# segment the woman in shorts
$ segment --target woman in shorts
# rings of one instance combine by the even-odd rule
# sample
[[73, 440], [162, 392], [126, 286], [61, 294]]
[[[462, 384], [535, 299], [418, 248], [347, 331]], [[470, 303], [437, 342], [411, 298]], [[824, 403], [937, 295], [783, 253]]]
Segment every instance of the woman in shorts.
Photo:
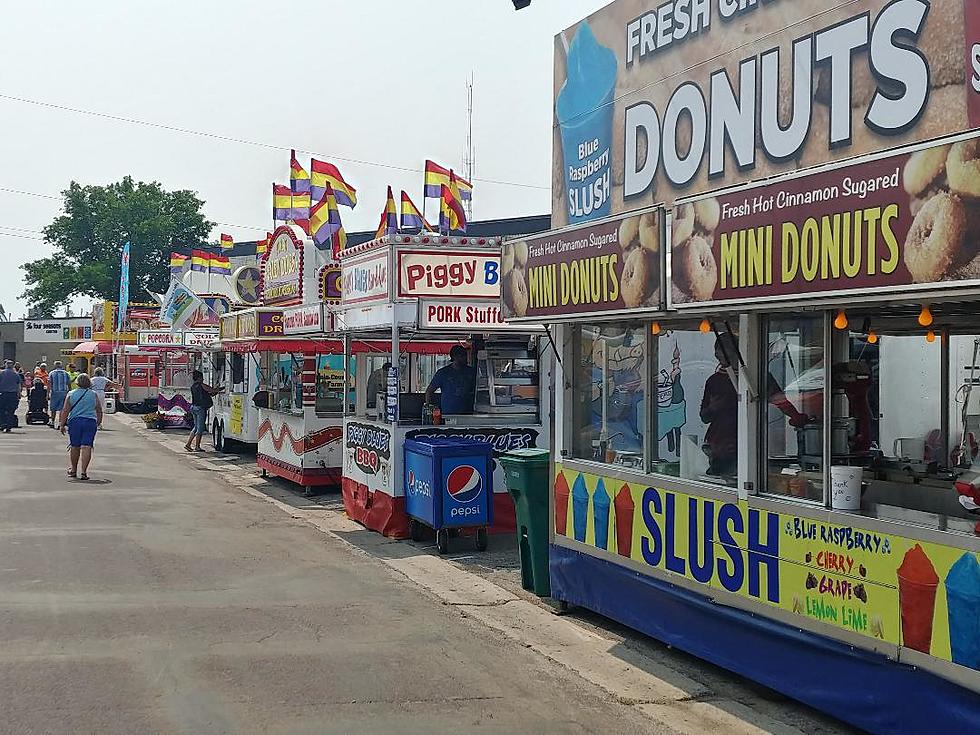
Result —
[[67, 395], [60, 417], [61, 433], [65, 435], [66, 429], [70, 440], [70, 467], [67, 471], [67, 477], [89, 480], [87, 472], [92, 456], [95, 437], [103, 418], [102, 407], [97, 395], [92, 388], [91, 380], [87, 374], [81, 372], [77, 379], [78, 387]]

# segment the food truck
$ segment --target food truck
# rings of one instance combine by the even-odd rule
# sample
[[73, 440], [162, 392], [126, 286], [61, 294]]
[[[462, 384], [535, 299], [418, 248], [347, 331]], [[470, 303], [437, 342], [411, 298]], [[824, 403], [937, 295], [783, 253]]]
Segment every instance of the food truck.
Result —
[[140, 350], [156, 356], [154, 373], [157, 378], [157, 410], [160, 416], [160, 427], [165, 428], [190, 428], [190, 417], [192, 370], [202, 370], [211, 345], [218, 339], [218, 330], [142, 330], [138, 331], [137, 346]]
[[[980, 465], [978, 461], [980, 319], [980, 137], [980, 101], [966, 60], [980, 39], [980, 6], [956, 1], [768, 4], [710, 3], [665, 34], [663, 12], [618, 0], [556, 38], [554, 232], [504, 245], [501, 306], [509, 323], [550, 322], [559, 351], [551, 493], [550, 584], [557, 601], [593, 610], [873, 732], [975, 732], [980, 711]], [[847, 28], [869, 43], [849, 46], [844, 74], [828, 56]]]
[[[542, 387], [549, 385], [552, 362], [545, 333], [539, 328], [512, 328], [502, 322], [499, 304], [500, 239], [492, 237], [452, 237], [423, 234], [386, 236], [346, 249], [341, 254], [342, 303], [337, 312], [338, 329], [345, 331], [346, 355], [351, 358], [358, 342], [366, 345], [355, 361], [353, 388], [355, 397], [344, 418], [343, 500], [349, 516], [371, 529], [399, 539], [409, 536], [409, 519], [405, 511], [406, 492], [424, 491], [403, 478], [403, 451], [405, 439], [458, 436], [491, 443], [495, 456], [512, 449], [549, 446], [549, 412]], [[426, 391], [438, 369], [449, 363], [449, 353], [455, 345], [466, 349], [468, 371], [472, 371], [472, 410], [439, 415], [427, 401]], [[494, 531], [515, 529], [514, 505], [507, 493], [501, 468], [494, 462], [494, 473], [485, 483], [492, 486]], [[431, 403], [441, 402], [438, 392]]]

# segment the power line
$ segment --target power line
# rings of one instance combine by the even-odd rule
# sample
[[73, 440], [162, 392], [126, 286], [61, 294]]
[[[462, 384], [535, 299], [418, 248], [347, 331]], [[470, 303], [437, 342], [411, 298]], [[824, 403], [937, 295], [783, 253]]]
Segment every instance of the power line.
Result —
[[[17, 189], [6, 187], [0, 187], [0, 192], [3, 192], [54, 200], [59, 200], [61, 197], [54, 195]], [[258, 230], [268, 230], [269, 228], [265, 226], [247, 225], [224, 222], [214, 222], [215, 225], [245, 229]], [[20, 228], [11, 228], [14, 229], [22, 229]]]
[[[17, 96], [0, 93], [0, 99], [105, 119], [178, 133], [273, 150], [290, 151], [293, 147], [205, 131], [200, 131], [183, 127], [85, 109]], [[425, 169], [402, 166], [375, 161], [346, 157], [298, 148], [294, 149], [315, 156], [354, 164], [412, 173], [422, 173]], [[550, 186], [546, 186], [484, 178], [477, 178], [474, 180], [488, 184], [543, 190], [550, 190]]]

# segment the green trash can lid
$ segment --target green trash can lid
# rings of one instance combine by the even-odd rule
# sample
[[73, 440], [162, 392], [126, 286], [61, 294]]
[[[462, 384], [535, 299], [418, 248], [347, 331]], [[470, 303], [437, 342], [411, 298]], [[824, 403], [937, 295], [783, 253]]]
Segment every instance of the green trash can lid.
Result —
[[524, 449], [511, 450], [500, 456], [502, 460], [506, 459], [517, 460], [526, 462], [530, 461], [535, 462], [550, 462], [550, 450], [541, 448], [530, 448]]

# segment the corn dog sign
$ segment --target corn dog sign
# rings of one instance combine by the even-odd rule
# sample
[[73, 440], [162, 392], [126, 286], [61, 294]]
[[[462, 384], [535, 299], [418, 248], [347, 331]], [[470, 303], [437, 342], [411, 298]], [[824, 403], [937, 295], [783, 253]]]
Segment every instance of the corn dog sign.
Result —
[[937, 289], [980, 282], [980, 138], [974, 133], [901, 153], [787, 179], [770, 185], [746, 188], [675, 204], [671, 230], [671, 304], [681, 309], [686, 305], [842, 293], [867, 293], [886, 288]]
[[674, 199], [798, 169], [966, 131], [980, 124], [980, 4], [974, 0], [857, 0], [845, 3], [810, 0], [767, 2], [760, 0], [618, 0], [556, 37], [554, 122], [553, 221], [555, 227], [592, 220], [658, 202], [670, 205]]

